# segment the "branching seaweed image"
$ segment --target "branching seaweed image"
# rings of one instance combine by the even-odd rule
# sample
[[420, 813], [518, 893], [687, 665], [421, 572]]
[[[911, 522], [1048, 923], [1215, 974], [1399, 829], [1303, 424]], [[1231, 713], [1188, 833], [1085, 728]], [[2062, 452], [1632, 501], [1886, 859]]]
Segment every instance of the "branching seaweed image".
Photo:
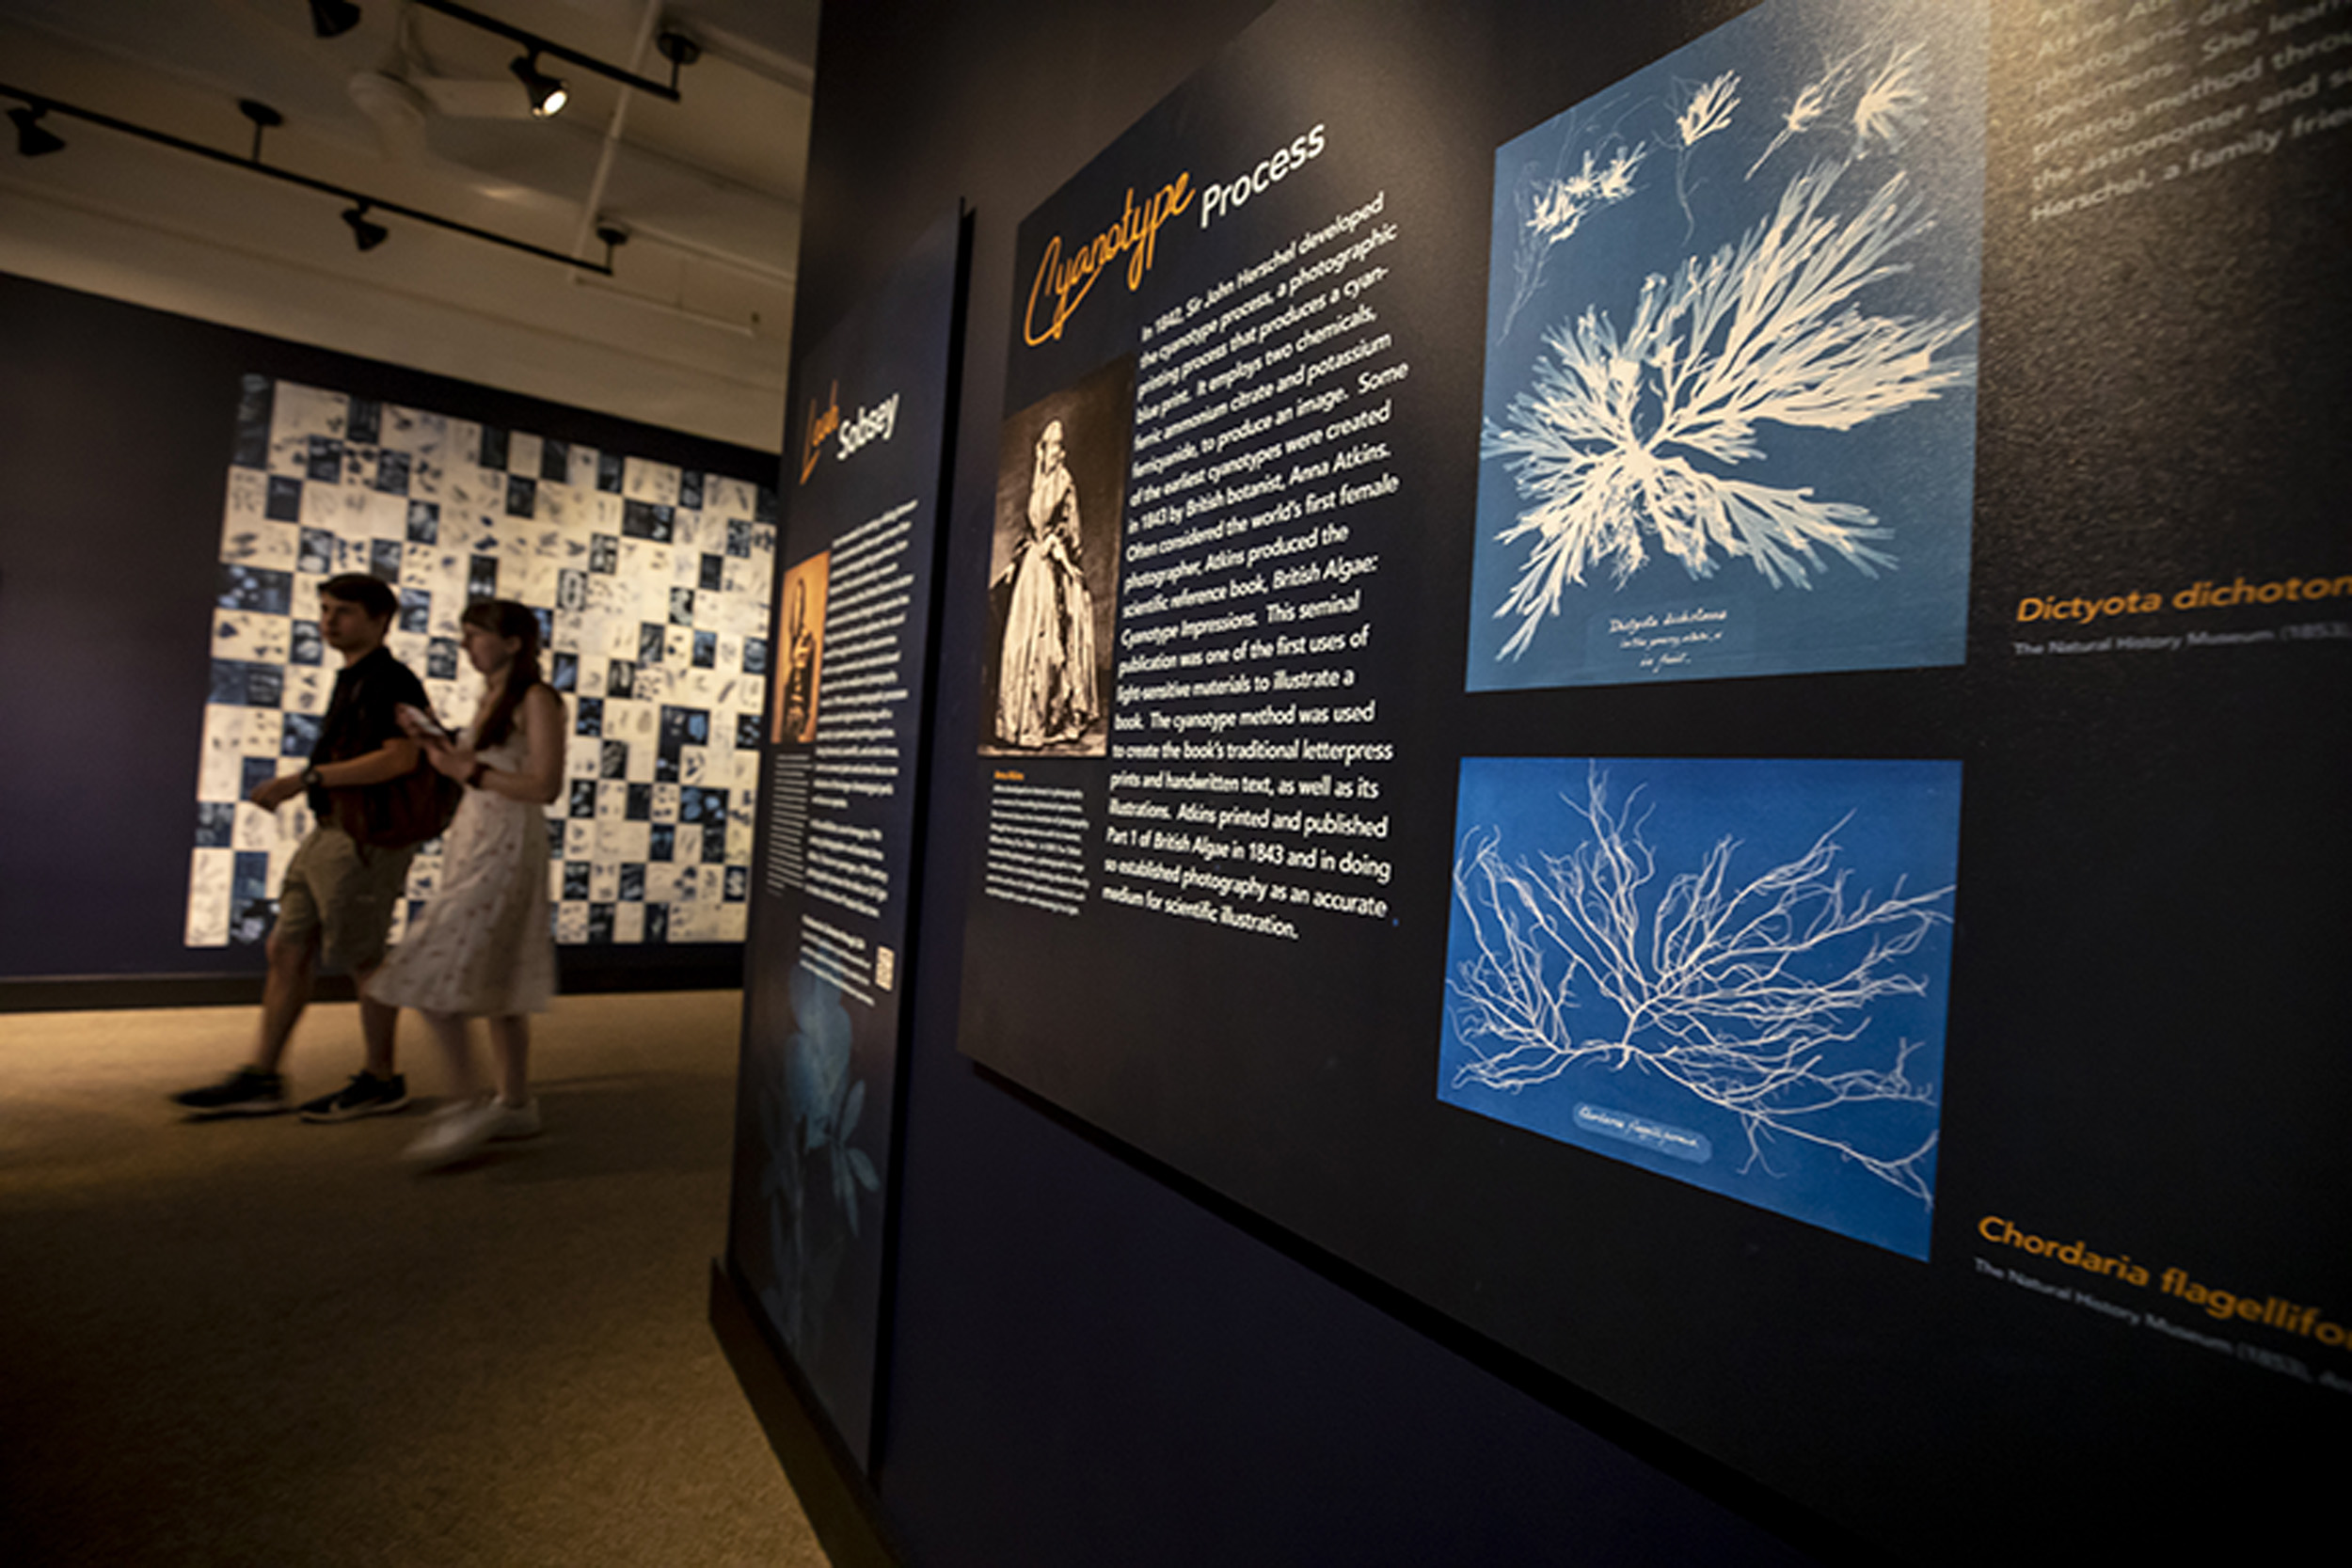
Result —
[[[1869, 1211], [1874, 1227], [1924, 1231], [1937, 1145], [1942, 983], [1951, 914], [1958, 765], [1928, 763], [1554, 762], [1537, 758], [1465, 761], [1447, 990], [1448, 1048], [1442, 1099], [1612, 1153], [1639, 1146], [1684, 1179], [1858, 1235], [1844, 1216]], [[1776, 847], [1766, 851], [1720, 823], [1753, 819]], [[1925, 864], [1924, 879], [1891, 868], [1908, 859]]]
[[1677, 197], [1685, 217], [1685, 239], [1689, 238], [1696, 223], [1690, 202], [1690, 166], [1692, 153], [1699, 143], [1725, 129], [1739, 104], [1737, 72], [1727, 71], [1708, 82], [1688, 89], [1688, 94], [1675, 121], [1672, 142], [1677, 153]]
[[1867, 155], [1874, 145], [1889, 152], [1897, 151], [1924, 118], [1929, 95], [1919, 78], [1919, 46], [1899, 48], [1862, 90], [1851, 116], [1855, 140], [1851, 156], [1857, 160]]
[[1524, 171], [1514, 195], [1517, 218], [1513, 251], [1514, 293], [1495, 334], [1498, 341], [1508, 335], [1520, 310], [1543, 287], [1546, 267], [1553, 247], [1572, 238], [1595, 210], [1623, 202], [1637, 192], [1636, 176], [1647, 149], [1609, 134], [1591, 145], [1582, 145], [1588, 116], [1569, 115], [1550, 171]]
[[1983, 5], [1898, 0], [1864, 13], [1816, 0], [1772, 0], [1498, 149], [1470, 681], [1472, 689], [1955, 662], [1963, 656], [1982, 199]]
[[1899, 172], [1880, 184], [1851, 215], [1838, 216], [1829, 205], [1845, 166], [1820, 163], [1791, 182], [1773, 214], [1734, 245], [1644, 283], [1632, 320], [1623, 333], [1597, 308], [1549, 332], [1534, 387], [1485, 432], [1483, 454], [1508, 460], [1528, 507], [1501, 541], [1532, 540], [1523, 572], [1496, 614], [1520, 620], [1503, 653], [1521, 653], [1566, 589], [1604, 563], [1621, 582], [1650, 560], [1645, 534], [1698, 578], [1714, 571], [1717, 555], [1749, 561], [1769, 583], [1804, 586], [1829, 549], [1867, 574], [1894, 562], [1875, 543], [1888, 534], [1866, 507], [1816, 498], [1811, 487], [1782, 487], [1736, 479], [1712, 468], [1764, 455], [1756, 427], [1767, 424], [1846, 430], [1974, 380], [1974, 359], [1942, 352], [1974, 327], [1973, 318], [1865, 315], [1855, 300], [1873, 284], [1901, 272], [1899, 252], [1932, 226]]

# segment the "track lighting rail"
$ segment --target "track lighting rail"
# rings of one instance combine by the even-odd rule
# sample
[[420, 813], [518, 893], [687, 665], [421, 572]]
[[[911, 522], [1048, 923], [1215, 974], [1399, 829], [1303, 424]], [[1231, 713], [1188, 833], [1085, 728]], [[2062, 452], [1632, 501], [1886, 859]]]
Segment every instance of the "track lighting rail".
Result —
[[[255, 123], [255, 150], [252, 155], [243, 156], [0, 82], [0, 98], [14, 99], [31, 112], [20, 119], [16, 110], [8, 117], [19, 121], [21, 152], [37, 155], [22, 145], [23, 134], [45, 114], [71, 118], [233, 167], [353, 202], [363, 212], [396, 215], [534, 256], [570, 268], [609, 277], [613, 276], [609, 244], [604, 262], [582, 259], [330, 182], [315, 179], [259, 162], [259, 144], [262, 130], [278, 120], [262, 119], [252, 111], [264, 105], [240, 106]], [[56, 145], [40, 147], [41, 153], [62, 150], [65, 144], [45, 127], [38, 127], [43, 138]], [[360, 248], [373, 248], [377, 241], [368, 240]], [[366, 238], [355, 224], [354, 235]]]
[[412, 0], [418, 7], [449, 16], [472, 26], [508, 39], [529, 49], [532, 56], [545, 55], [596, 72], [637, 90], [675, 103], [682, 100], [676, 81], [681, 68], [700, 57], [700, 47], [681, 34], [664, 31], [656, 45], [671, 64], [671, 78], [667, 84], [625, 70], [451, 0]]

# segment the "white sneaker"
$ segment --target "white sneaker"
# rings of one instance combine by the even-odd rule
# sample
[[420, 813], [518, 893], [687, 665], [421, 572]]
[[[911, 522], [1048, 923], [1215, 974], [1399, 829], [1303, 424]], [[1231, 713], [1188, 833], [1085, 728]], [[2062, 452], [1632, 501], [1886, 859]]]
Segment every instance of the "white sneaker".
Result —
[[496, 1134], [502, 1108], [494, 1098], [453, 1101], [437, 1109], [429, 1117], [421, 1134], [404, 1150], [403, 1161], [424, 1169], [437, 1168], [459, 1162], [476, 1152]]
[[487, 1105], [496, 1113], [490, 1141], [516, 1141], [539, 1136], [543, 1131], [539, 1103], [534, 1096], [519, 1107], [507, 1105], [493, 1095]]

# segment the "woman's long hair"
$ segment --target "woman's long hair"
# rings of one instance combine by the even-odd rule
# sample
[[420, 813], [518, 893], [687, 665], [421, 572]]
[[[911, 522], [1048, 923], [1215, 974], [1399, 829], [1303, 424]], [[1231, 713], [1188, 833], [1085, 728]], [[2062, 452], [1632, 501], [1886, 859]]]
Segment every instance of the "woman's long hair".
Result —
[[462, 624], [489, 630], [499, 637], [517, 640], [519, 643], [509, 667], [503, 688], [497, 695], [473, 741], [477, 751], [500, 744], [512, 732], [514, 718], [529, 689], [543, 681], [540, 666], [541, 627], [536, 614], [531, 608], [511, 600], [494, 599], [471, 602], [461, 615]]

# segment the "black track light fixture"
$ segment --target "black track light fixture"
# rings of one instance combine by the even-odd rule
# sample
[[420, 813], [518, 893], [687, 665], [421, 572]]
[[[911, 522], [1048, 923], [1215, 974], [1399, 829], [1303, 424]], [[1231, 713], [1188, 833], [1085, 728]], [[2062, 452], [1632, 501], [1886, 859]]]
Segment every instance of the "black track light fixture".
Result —
[[351, 229], [357, 247], [363, 253], [373, 249], [389, 238], [389, 229], [369, 219], [370, 203], [363, 200], [342, 214], [342, 220]]
[[241, 99], [238, 103], [239, 111], [254, 125], [253, 137], [248, 162], [260, 165], [263, 137], [266, 131], [284, 123], [282, 114], [270, 105], [254, 99]]
[[61, 137], [40, 122], [49, 106], [40, 103], [29, 103], [11, 109], [7, 117], [16, 125], [19, 154], [25, 157], [37, 157], [63, 150], [68, 145]]
[[315, 36], [323, 40], [334, 38], [349, 31], [358, 24], [362, 16], [361, 8], [348, 0], [309, 0]]
[[672, 98], [675, 99], [679, 73], [684, 66], [692, 64], [701, 57], [702, 47], [691, 38], [677, 31], [664, 31], [657, 38], [656, 49], [671, 65], [669, 87]]
[[605, 250], [603, 270], [609, 277], [612, 273], [614, 252], [617, 247], [628, 243], [631, 231], [626, 225], [609, 218], [601, 221], [595, 230], [596, 236], [603, 245]]
[[509, 69], [527, 89], [533, 115], [540, 118], [551, 118], [562, 110], [568, 99], [567, 87], [563, 80], [543, 71], [538, 68], [539, 53], [536, 49], [516, 58]]

